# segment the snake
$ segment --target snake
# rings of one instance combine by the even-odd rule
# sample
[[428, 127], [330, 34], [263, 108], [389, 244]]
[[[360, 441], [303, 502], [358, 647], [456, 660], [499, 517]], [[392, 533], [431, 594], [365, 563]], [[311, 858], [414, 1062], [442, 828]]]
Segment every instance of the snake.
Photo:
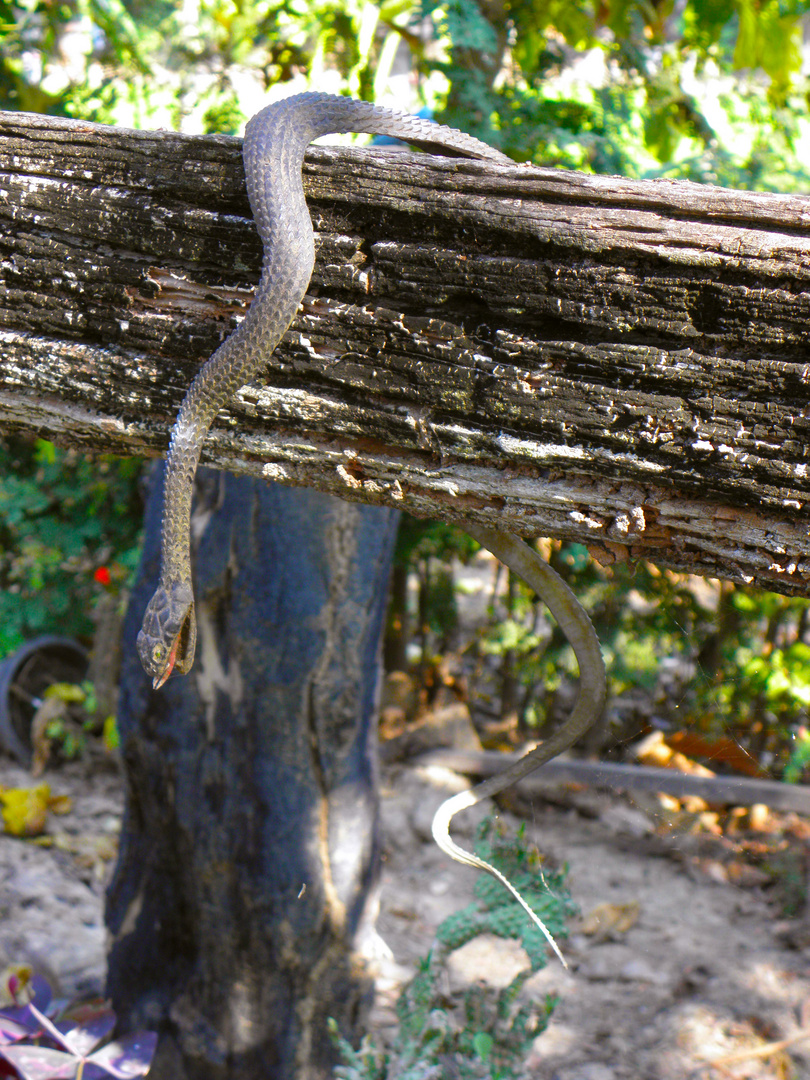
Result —
[[[315, 261], [314, 232], [303, 189], [302, 170], [305, 151], [313, 140], [323, 135], [353, 132], [389, 136], [432, 151], [513, 166], [512, 159], [468, 134], [427, 119], [352, 98], [310, 91], [270, 103], [247, 122], [242, 151], [249, 203], [263, 247], [262, 272], [252, 303], [239, 325], [202, 366], [185, 395], [171, 433], [166, 463], [161, 531], [161, 558], [158, 586], [148, 604], [137, 640], [137, 654], [156, 691], [173, 673], [188, 674], [195, 658], [196, 628], [190, 552], [190, 523], [193, 483], [204, 440], [218, 412], [268, 359], [292, 321], [309, 285]], [[573, 648], [580, 670], [578, 697], [572, 713], [556, 733], [501, 773], [443, 802], [433, 820], [433, 836], [448, 857], [492, 874], [512, 893], [566, 964], [552, 935], [508, 880], [491, 864], [455, 844], [448, 831], [454, 814], [500, 792], [575, 743], [601, 715], [606, 695], [605, 671], [598, 640], [589, 618], [565, 582], [524, 541], [511, 534], [466, 521], [466, 531], [529, 584], [549, 608]]]

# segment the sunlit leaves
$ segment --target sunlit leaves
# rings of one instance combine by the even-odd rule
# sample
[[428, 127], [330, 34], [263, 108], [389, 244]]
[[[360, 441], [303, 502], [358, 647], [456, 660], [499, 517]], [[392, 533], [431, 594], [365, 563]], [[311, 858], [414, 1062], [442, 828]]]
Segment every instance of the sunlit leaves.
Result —
[[[488, 7], [464, 2], [464, 29], [454, 26], [462, 6], [460, 0], [430, 0], [433, 23], [445, 55], [431, 64], [448, 78], [447, 119], [494, 141], [515, 159], [643, 177], [664, 175], [738, 187], [804, 191], [810, 179], [804, 165], [810, 126], [805, 119], [806, 80], [801, 69], [801, 20], [809, 6], [807, 0], [689, 0], [685, 3], [620, 0], [578, 4], [557, 0], [511, 0], [507, 30], [494, 18], [491, 24], [501, 50], [501, 64], [491, 65], [492, 45], [484, 30]], [[477, 48], [481, 63], [472, 62], [469, 54]]]
[[800, 17], [807, 6], [803, 4], [782, 5], [776, 0], [737, 0], [738, 16], [738, 32], [733, 57], [733, 64], [738, 69], [761, 69], [770, 77], [775, 92], [782, 95], [786, 92], [792, 77], [800, 70], [802, 58], [800, 48], [802, 35]]

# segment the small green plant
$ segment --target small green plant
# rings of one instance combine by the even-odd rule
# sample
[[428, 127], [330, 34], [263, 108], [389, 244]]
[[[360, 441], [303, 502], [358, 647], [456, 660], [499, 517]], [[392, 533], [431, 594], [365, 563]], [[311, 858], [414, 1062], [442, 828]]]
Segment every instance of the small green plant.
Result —
[[[573, 903], [564, 888], [564, 876], [556, 873], [545, 874], [541, 869], [539, 852], [525, 841], [523, 825], [514, 839], [506, 837], [501, 827], [490, 817], [481, 824], [475, 850], [478, 856], [496, 867], [516, 888], [555, 938], [566, 936], [566, 919], [574, 914]], [[490, 876], [480, 876], [474, 888], [476, 900], [443, 921], [437, 931], [437, 941], [449, 951], [459, 948], [480, 934], [487, 933], [520, 940], [530, 960], [533, 972], [545, 966], [547, 942], [539, 928], [528, 919], [521, 908], [497, 880]]]
[[106, 589], [119, 587], [134, 570], [139, 555], [142, 509], [137, 485], [141, 462], [103, 456], [92, 458], [57, 448], [49, 442], [4, 438], [0, 440], [0, 656], [10, 653], [29, 639], [43, 633], [60, 633], [68, 636], [90, 638], [93, 633], [92, 609]]
[[14, 1004], [0, 1010], [0, 1074], [31, 1080], [131, 1080], [148, 1074], [157, 1043], [157, 1035], [152, 1032], [140, 1032], [106, 1043], [114, 1028], [117, 1018], [108, 1003], [99, 1001], [72, 1005], [59, 1009], [52, 1006], [50, 985], [44, 978], [16, 969], [5, 979], [4, 992]]
[[86, 679], [81, 684], [67, 683], [53, 683], [44, 691], [42, 704], [35, 715], [31, 731], [35, 763], [44, 768], [49, 760], [71, 761], [82, 757], [87, 748], [88, 737], [99, 733], [102, 721], [96, 717], [97, 705], [94, 685]]
[[[533, 1040], [544, 1030], [556, 1002], [550, 998], [521, 1000], [520, 992], [529, 977], [546, 965], [546, 941], [511, 896], [495, 879], [482, 876], [475, 886], [476, 900], [444, 921], [438, 928], [436, 945], [396, 1003], [399, 1028], [389, 1051], [383, 1051], [367, 1036], [356, 1051], [331, 1028], [344, 1063], [334, 1070], [339, 1080], [442, 1080], [450, 1074], [462, 1080], [509, 1080], [519, 1075]], [[542, 873], [539, 853], [525, 841], [522, 827], [516, 838], [507, 838], [491, 817], [482, 823], [474, 851], [495, 866], [515, 884], [538, 915], [557, 937], [565, 937], [566, 921], [575, 910], [561, 873]], [[521, 940], [530, 964], [504, 989], [498, 990], [482, 982], [468, 988], [459, 1003], [447, 998], [443, 970], [448, 954], [484, 932]]]

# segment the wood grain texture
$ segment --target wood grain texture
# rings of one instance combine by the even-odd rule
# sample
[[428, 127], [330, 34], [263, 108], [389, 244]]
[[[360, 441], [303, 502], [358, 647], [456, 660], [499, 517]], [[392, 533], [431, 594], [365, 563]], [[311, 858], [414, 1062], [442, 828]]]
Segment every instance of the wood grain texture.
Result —
[[[667, 566], [757, 583], [784, 593], [805, 593], [810, 579], [807, 328], [810, 321], [810, 199], [714, 189], [682, 182], [645, 182], [401, 153], [322, 147], [308, 153], [303, 176], [317, 234], [318, 260], [308, 298], [260, 380], [245, 387], [214, 425], [202, 459], [228, 469], [462, 522], [465, 518], [525, 535], [552, 535], [586, 543], [601, 561], [645, 558]], [[238, 140], [116, 129], [44, 117], [2, 113], [0, 128], [0, 426], [117, 453], [162, 454], [174, 414], [196, 369], [237, 323], [258, 280], [261, 252], [247, 206]]]

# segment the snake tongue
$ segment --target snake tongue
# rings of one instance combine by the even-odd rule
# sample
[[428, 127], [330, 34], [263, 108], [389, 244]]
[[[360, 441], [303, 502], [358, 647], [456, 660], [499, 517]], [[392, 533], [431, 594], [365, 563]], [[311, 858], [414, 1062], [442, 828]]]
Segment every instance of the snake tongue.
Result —
[[157, 690], [164, 684], [169, 677], [173, 669], [176, 659], [179, 641], [179, 634], [173, 645], [165, 668], [162, 673], [153, 679], [153, 689]]

